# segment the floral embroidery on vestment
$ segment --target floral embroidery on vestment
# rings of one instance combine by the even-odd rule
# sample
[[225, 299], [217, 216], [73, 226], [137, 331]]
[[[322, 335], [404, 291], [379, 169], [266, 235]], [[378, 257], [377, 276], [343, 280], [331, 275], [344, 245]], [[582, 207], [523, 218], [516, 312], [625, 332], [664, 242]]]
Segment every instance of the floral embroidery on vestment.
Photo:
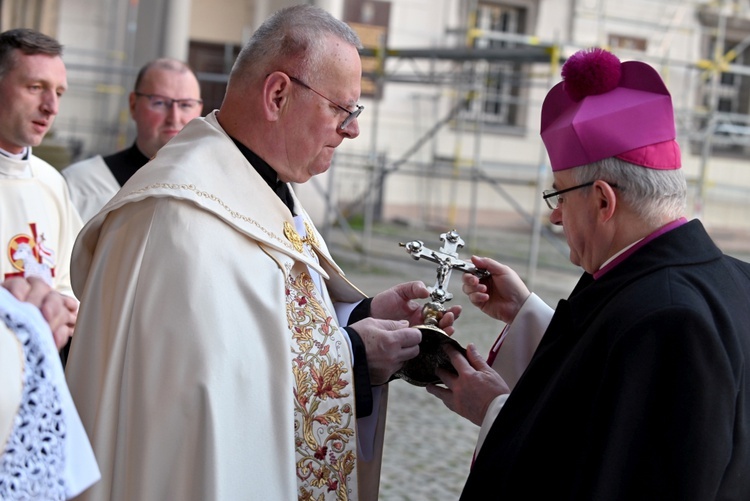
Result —
[[293, 377], [294, 381], [296, 463], [299, 488], [298, 497], [300, 501], [346, 500], [351, 498], [355, 485], [356, 449], [352, 375], [348, 350], [334, 319], [326, 309], [309, 274], [301, 273], [295, 277], [288, 268], [286, 295], [287, 317], [292, 336]]

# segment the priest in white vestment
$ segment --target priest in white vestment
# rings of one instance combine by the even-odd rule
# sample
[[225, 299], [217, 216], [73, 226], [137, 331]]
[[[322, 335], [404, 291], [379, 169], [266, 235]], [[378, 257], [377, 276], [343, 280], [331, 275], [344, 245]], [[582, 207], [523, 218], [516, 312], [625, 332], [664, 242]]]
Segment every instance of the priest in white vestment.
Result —
[[[344, 140], [357, 137], [361, 70], [358, 39], [349, 27], [315, 6], [300, 5], [277, 12], [259, 28], [236, 60], [221, 109], [191, 123], [157, 153], [85, 227], [74, 249], [73, 287], [83, 300], [67, 373], [69, 385], [102, 471], [102, 480], [80, 498], [88, 500], [361, 500], [377, 500], [388, 379], [408, 360], [419, 353], [420, 332], [407, 326], [422, 320], [418, 299], [428, 297], [428, 289], [420, 282], [404, 283], [368, 299], [345, 278], [290, 186], [329, 169], [334, 149]], [[458, 307], [452, 308], [440, 324], [449, 331]]]
[[60, 171], [68, 185], [70, 196], [81, 217], [85, 222], [98, 213], [134, 173], [144, 165], [191, 120], [201, 115], [203, 107], [198, 79], [189, 66], [178, 60], [167, 58], [160, 58], [148, 62], [140, 69], [135, 81], [133, 90], [129, 95], [129, 110], [136, 127], [136, 138], [131, 147], [106, 156], [96, 155], [73, 164]]
[[[0, 34], [0, 244], [2, 251], [0, 262], [0, 281], [18, 278], [39, 277], [54, 289], [54, 294], [60, 294], [68, 310], [68, 320], [53, 332], [58, 349], [65, 346], [74, 329], [78, 307], [78, 302], [71, 291], [70, 262], [74, 242], [82, 226], [82, 222], [71, 201], [65, 181], [54, 167], [33, 154], [32, 149], [41, 143], [59, 111], [59, 103], [67, 88], [67, 73], [62, 57], [62, 46], [54, 39], [34, 30], [22, 28], [9, 30]], [[61, 357], [65, 360], [65, 349]]]

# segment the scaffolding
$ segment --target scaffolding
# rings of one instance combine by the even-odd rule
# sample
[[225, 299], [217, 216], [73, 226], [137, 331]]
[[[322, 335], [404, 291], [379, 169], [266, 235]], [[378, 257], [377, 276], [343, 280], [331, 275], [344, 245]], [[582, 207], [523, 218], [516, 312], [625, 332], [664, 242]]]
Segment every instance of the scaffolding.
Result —
[[[482, 154], [482, 143], [489, 137], [485, 121], [477, 118], [477, 103], [487, 102], [487, 67], [499, 62], [522, 65], [523, 70], [516, 77], [530, 87], [549, 89], [559, 78], [559, 66], [569, 54], [594, 43], [544, 41], [534, 36], [496, 31], [476, 27], [476, 10], [481, 2], [467, 2], [466, 28], [446, 30], [446, 34], [458, 35], [459, 41], [454, 48], [415, 49], [371, 48], [362, 51], [362, 56], [378, 58], [377, 71], [368, 75], [381, 85], [414, 84], [433, 86], [438, 90], [431, 95], [415, 94], [415, 109], [426, 102], [434, 108], [432, 113], [414, 113], [419, 116], [433, 116], [430, 126], [414, 123], [419, 136], [394, 159], [385, 154], [378, 142], [379, 106], [375, 102], [370, 152], [359, 157], [348, 153], [337, 153], [336, 170], [361, 169], [365, 174], [359, 191], [346, 197], [331, 196], [336, 183], [330, 179], [327, 194], [326, 225], [343, 220], [358, 208], [364, 219], [361, 241], [352, 233], [349, 238], [361, 252], [366, 265], [374, 223], [384, 205], [387, 179], [395, 174], [423, 179], [426, 184], [445, 180], [453, 192], [442, 198], [445, 227], [456, 223], [456, 187], [460, 183], [469, 183], [467, 244], [473, 250], [479, 246], [477, 220], [480, 185], [490, 187], [528, 226], [531, 237], [528, 253], [526, 280], [533, 286], [541, 241], [545, 241], [564, 255], [568, 247], [544, 221], [540, 198], [536, 196], [532, 205], [515, 197], [516, 187], [532, 188], [537, 193], [547, 188], [547, 159], [540, 140], [538, 159], [526, 163], [489, 161]], [[750, 75], [749, 67], [732, 63], [750, 44], [749, 36], [726, 51], [721, 43], [726, 35], [723, 25], [730, 19], [748, 14], [738, 8], [738, 3], [725, 0], [719, 5], [703, 2], [653, 1], [656, 10], [648, 22], [613, 10], [606, 0], [598, 0], [585, 7], [576, 2], [572, 24], [590, 18], [596, 27], [596, 44], [614, 51], [625, 59], [632, 57], [648, 62], [661, 71], [666, 80], [679, 77], [680, 92], [675, 101], [679, 136], [686, 156], [698, 147], [701, 151], [698, 173], [688, 176], [693, 191], [693, 216], [702, 217], [709, 180], [706, 173], [716, 138], [725, 144], [747, 144], [750, 137], [750, 119], [747, 114], [725, 113], [720, 110], [719, 100], [721, 75]], [[672, 54], [675, 37], [697, 40], [696, 27], [691, 21], [697, 12], [705, 16], [715, 13], [717, 19], [712, 37], [717, 41], [712, 59], [701, 58], [698, 54]], [[456, 144], [452, 157], [439, 154], [434, 143], [439, 131], [449, 130]], [[607, 26], [627, 27], [636, 23], [650, 34], [648, 39], [612, 35]], [[422, 199], [418, 203], [417, 219], [426, 222], [433, 203], [430, 189], [416, 190]], [[694, 96], [706, 91], [706, 78], [711, 80], [709, 97], [702, 101]], [[528, 106], [534, 97], [528, 93], [514, 98]], [[750, 190], [750, 181], [734, 186], [746, 195]], [[470, 158], [464, 158], [463, 141], [471, 145]], [[648, 45], [649, 51], [638, 47], [639, 42]]]
[[[388, 100], [372, 99], [362, 122], [369, 136], [358, 139], [359, 149], [338, 148], [331, 177], [311, 181], [326, 205], [322, 227], [324, 234], [334, 223], [346, 228], [353, 213], [363, 218], [363, 232], [349, 231], [349, 239], [367, 261], [373, 227], [392, 203], [395, 180], [410, 179], [415, 208], [410, 224], [463, 225], [461, 233], [472, 250], [481, 247], [483, 203], [489, 193], [508, 207], [530, 235], [527, 280], [533, 283], [540, 245], [550, 246], [565, 255], [566, 245], [547, 223], [538, 192], [548, 187], [547, 157], [531, 118], [537, 110], [546, 91], [559, 79], [559, 64], [575, 50], [594, 45], [611, 49], [623, 59], [633, 58], [647, 61], [661, 72], [673, 92], [681, 146], [692, 163], [690, 174], [693, 214], [702, 218], [719, 193], [735, 205], [727, 208], [727, 218], [747, 217], [744, 201], [750, 191], [750, 182], [734, 161], [737, 179], [715, 179], [717, 151], [741, 156], [750, 153], [750, 96], [750, 62], [746, 49], [750, 43], [750, 2], [746, 0], [697, 1], [675, 0], [638, 0], [626, 3], [609, 0], [570, 0], [557, 2], [566, 32], [547, 39], [533, 33], [553, 33], [526, 19], [512, 8], [518, 5], [535, 5], [537, 22], [546, 2], [530, 0], [444, 0], [444, 10], [452, 9], [438, 47], [394, 48], [382, 44], [362, 50], [362, 58], [377, 61], [365, 75], [380, 88], [410, 88], [412, 114], [409, 133], [396, 137], [389, 133]], [[127, 110], [127, 93], [137, 70], [133, 58], [139, 2], [104, 1], [96, 25], [107, 27], [88, 45], [67, 45], [66, 56], [72, 97], [89, 103], [89, 112], [62, 112], [56, 123], [54, 139], [65, 143], [75, 159], [95, 153], [106, 153], [124, 147], [134, 131]], [[493, 153], [496, 142], [518, 145], [525, 136], [530, 152], [517, 156]], [[226, 73], [198, 73], [200, 82], [226, 82]], [[636, 5], [648, 5], [648, 16], [634, 11]], [[64, 30], [77, 31], [89, 28], [72, 25]]]

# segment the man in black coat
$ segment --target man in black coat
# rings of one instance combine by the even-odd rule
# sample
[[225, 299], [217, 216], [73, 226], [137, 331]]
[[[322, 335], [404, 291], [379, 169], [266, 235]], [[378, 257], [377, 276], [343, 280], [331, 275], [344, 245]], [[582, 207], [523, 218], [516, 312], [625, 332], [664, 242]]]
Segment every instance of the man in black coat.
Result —
[[671, 98], [658, 73], [642, 62], [621, 62], [604, 50], [587, 50], [574, 54], [563, 68], [563, 81], [550, 91], [542, 108], [542, 137], [550, 157], [555, 184], [543, 196], [552, 210], [550, 221], [563, 227], [570, 249], [571, 261], [586, 270], [573, 292], [552, 311], [531, 294], [512, 270], [492, 260], [476, 257], [473, 263], [493, 273], [488, 280], [465, 275], [464, 290], [477, 307], [510, 325], [507, 336], [535, 336], [526, 325], [536, 325], [544, 333], [524, 373], [511, 393], [498, 373], [470, 346], [465, 359], [455, 352], [450, 357], [459, 374], [439, 373], [445, 385], [427, 387], [449, 407], [482, 427], [477, 455], [460, 499], [628, 500], [659, 499], [705, 500], [750, 500], [750, 265], [722, 254], [699, 222], [684, 219], [686, 188], [675, 133]]

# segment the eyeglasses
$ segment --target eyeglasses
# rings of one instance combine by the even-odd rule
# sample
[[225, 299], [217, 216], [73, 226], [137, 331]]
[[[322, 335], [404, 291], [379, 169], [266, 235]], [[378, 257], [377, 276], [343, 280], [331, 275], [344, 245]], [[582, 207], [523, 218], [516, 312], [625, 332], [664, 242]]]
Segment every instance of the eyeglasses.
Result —
[[593, 185], [595, 181], [591, 181], [586, 183], [569, 188], [561, 190], [543, 190], [543, 198], [548, 206], [552, 210], [556, 210], [559, 206], [562, 201], [561, 195], [568, 192]]
[[183, 112], [190, 112], [202, 105], [203, 101], [198, 99], [174, 99], [154, 94], [146, 94], [138, 92], [135, 92], [135, 96], [147, 98], [149, 103], [148, 105], [151, 110], [162, 113], [166, 113], [170, 111], [175, 103], [177, 105], [179, 110]]
[[329, 102], [341, 110], [349, 114], [339, 126], [340, 129], [344, 129], [355, 119], [360, 115], [364, 108], [364, 106], [357, 104], [355, 110], [351, 111], [343, 106], [340, 105], [327, 97], [297, 78], [289, 75], [290, 80], [295, 83], [315, 93]]
[[[559, 196], [568, 192], [593, 185], [596, 181], [596, 180], [561, 190], [543, 190], [543, 198], [550, 209], [555, 210], [560, 207], [560, 203], [564, 200]], [[618, 184], [608, 183], [611, 188], [619, 188]]]

